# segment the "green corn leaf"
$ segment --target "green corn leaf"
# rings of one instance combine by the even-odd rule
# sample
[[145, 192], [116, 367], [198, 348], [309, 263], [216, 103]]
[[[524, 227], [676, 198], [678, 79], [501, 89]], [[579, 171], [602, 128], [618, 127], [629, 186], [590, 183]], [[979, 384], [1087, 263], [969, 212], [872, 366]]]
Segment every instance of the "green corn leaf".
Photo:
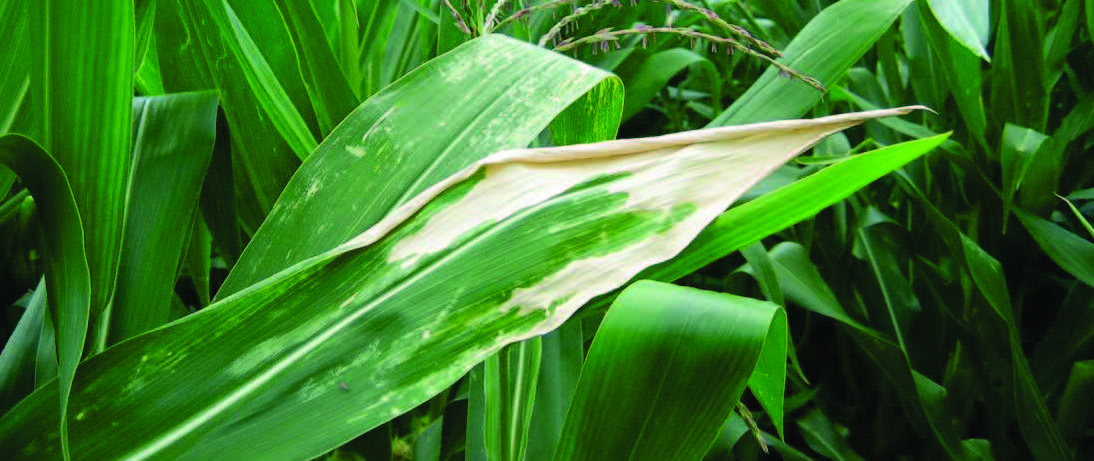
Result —
[[[1002, 182], [1004, 225], [1003, 230], [1005, 231], [1015, 193], [1018, 191], [1034, 159], [1047, 160], [1046, 156], [1039, 156], [1038, 154], [1048, 137], [1041, 133], [1030, 129], [1007, 123], [1003, 129], [1002, 150], [1000, 157], [1002, 172]], [[1042, 192], [1040, 191], [1032, 191], [1031, 193]]]
[[942, 108], [945, 102], [947, 85], [942, 73], [946, 70], [937, 57], [935, 52], [936, 48], [930, 44], [930, 31], [924, 29], [927, 19], [920, 16], [920, 8], [906, 8], [900, 19], [899, 30], [902, 39], [903, 47], [902, 51], [907, 60], [908, 72], [918, 78], [909, 78], [908, 85], [912, 93], [921, 104], [933, 108]]
[[[888, 336], [870, 328], [851, 317], [837, 299], [828, 284], [821, 276], [817, 268], [810, 260], [805, 248], [796, 243], [784, 242], [773, 248], [771, 253], [776, 272], [789, 300], [812, 312], [834, 319], [848, 327], [852, 338], [877, 367], [881, 369], [903, 398], [917, 410], [913, 417], [917, 424], [924, 425], [942, 450], [953, 459], [968, 459], [968, 453], [953, 429], [948, 423], [952, 417], [945, 403], [945, 390], [914, 370], [905, 347], [900, 343], [891, 341]], [[902, 280], [881, 280], [888, 283], [907, 283]], [[801, 428], [807, 432], [815, 430], [810, 426]], [[902, 328], [898, 323], [894, 328]]]
[[562, 432], [566, 415], [573, 393], [576, 388], [584, 360], [584, 343], [582, 331], [581, 318], [575, 317], [558, 328], [542, 337], [542, 353], [532, 421], [529, 429], [528, 444], [525, 455], [526, 460], [546, 460], [552, 457]]
[[[70, 187], [80, 217], [68, 226], [82, 224], [82, 249], [63, 248], [55, 251], [76, 251], [87, 257], [91, 285], [78, 299], [70, 294], [49, 295], [47, 299], [58, 330], [57, 346], [60, 376], [60, 415], [65, 413], [67, 395], [87, 337], [92, 353], [101, 346], [102, 332], [100, 318], [112, 295], [123, 227], [130, 152], [135, 35], [134, 4], [129, 0], [114, 0], [92, 3], [80, 1], [60, 0], [47, 2], [28, 2], [31, 57], [31, 99], [41, 132], [37, 138], [63, 170], [66, 181], [57, 181], [51, 190], [39, 192], [66, 195], [60, 184]], [[59, 439], [63, 457], [68, 458], [65, 420], [62, 416]], [[35, 150], [22, 143], [7, 146], [9, 150]], [[47, 275], [47, 290], [53, 292], [57, 282], [50, 283]], [[67, 254], [54, 253], [56, 258], [69, 258]], [[54, 273], [51, 277], [65, 277], [69, 274]], [[82, 296], [90, 296], [86, 303]]]
[[[1013, 403], [1022, 435], [1036, 458], [1040, 460], [1073, 458], [1056, 426], [1049, 416], [1044, 400], [1033, 375], [1023, 349], [1001, 264], [966, 235], [948, 219], [909, 181], [904, 181], [913, 196], [926, 212], [928, 217], [949, 249], [968, 273], [974, 285], [990, 307], [995, 317], [982, 320], [993, 330], [990, 342], [1003, 343], [991, 345], [1007, 352], [1012, 380], [1012, 395], [1007, 396]], [[1026, 224], [1023, 211], [1015, 210], [1015, 214]]]
[[179, 260], [188, 239], [187, 235], [213, 149], [217, 101], [216, 94], [212, 92], [174, 94], [134, 100], [134, 162], [124, 241], [120, 258], [118, 279], [111, 313], [110, 342], [115, 343], [167, 323]]
[[925, 4], [920, 3], [918, 8], [921, 27], [929, 41], [933, 52], [939, 62], [943, 64], [940, 69], [956, 102], [966, 124], [980, 144], [986, 146], [987, 115], [982, 94], [982, 88], [984, 81], [980, 58], [950, 35], [945, 33], [942, 26], [935, 20], [935, 16], [929, 13]]
[[748, 271], [756, 280], [765, 298], [779, 306], [785, 306], [782, 289], [775, 274], [770, 256], [761, 241], [742, 249], [741, 252], [748, 263]]
[[1076, 441], [1080, 438], [1082, 433], [1091, 424], [1091, 416], [1094, 412], [1094, 402], [1089, 397], [1094, 391], [1094, 360], [1074, 362], [1065, 390], [1061, 398], [1060, 408], [1057, 419], [1065, 438], [1069, 441]]
[[[78, 1], [30, 2], [30, 37], [33, 61], [31, 67], [31, 92], [37, 118], [42, 129], [39, 141], [63, 168], [70, 184], [84, 225], [86, 252], [92, 278], [91, 307], [92, 342], [98, 342], [98, 320], [112, 293], [122, 232], [130, 156], [135, 28], [133, 2], [125, 0], [90, 3]], [[76, 360], [81, 353], [61, 349], [62, 360]], [[62, 367], [71, 372], [77, 363], [73, 362]]]
[[1046, 62], [1043, 55], [1044, 46], [1043, 15], [1038, 14], [1034, 0], [1003, 0], [1001, 6], [993, 54], [993, 73], [1000, 77], [992, 79], [990, 105], [995, 119], [1000, 122], [1011, 122], [1041, 132], [1046, 132], [1049, 103]]
[[1062, 76], [1066, 62], [1066, 57], [1075, 43], [1075, 35], [1078, 30], [1081, 19], [1082, 0], [1064, 0], [1057, 10], [1057, 20], [1055, 26], [1048, 32], [1045, 42], [1044, 56], [1046, 69], [1049, 74], [1046, 83], [1052, 86]]
[[20, 400], [31, 393], [35, 387], [35, 361], [39, 351], [39, 344], [42, 333], [44, 319], [46, 315], [45, 282], [43, 278], [26, 304], [24, 312], [0, 354], [0, 413], [5, 413]]
[[841, 434], [834, 423], [819, 409], [813, 409], [797, 421], [798, 425], [807, 444], [816, 451], [829, 459], [841, 461], [861, 461], [864, 459], [852, 449], [845, 436]]
[[304, 117], [297, 111], [252, 37], [244, 26], [227, 0], [207, 0], [206, 8], [222, 33], [228, 32], [230, 38], [224, 42], [240, 63], [243, 74], [256, 95], [256, 100], [297, 156], [303, 161], [317, 145], [314, 135], [310, 131]]
[[[782, 64], [816, 79], [826, 86], [835, 85], [851, 66], [863, 56], [892, 24], [912, 0], [845, 0], [831, 5], [811, 20], [783, 51]], [[721, 126], [800, 117], [821, 100], [823, 94], [802, 82], [780, 77], [777, 69], [772, 67], [724, 112], [714, 119], [708, 126]]]
[[67, 178], [60, 164], [34, 142], [20, 135], [7, 135], [0, 138], [0, 163], [14, 171], [31, 192], [38, 209], [46, 244], [43, 248], [46, 267], [45, 276], [49, 314], [46, 321], [50, 326], [42, 331], [57, 330], [56, 337], [43, 334], [40, 341], [44, 349], [52, 349], [55, 345], [56, 355], [46, 353], [46, 357], [55, 359], [39, 375], [53, 375], [48, 370], [58, 373], [58, 386], [49, 385], [41, 390], [49, 394], [50, 431], [55, 434], [48, 448], [54, 451], [58, 458], [68, 459], [67, 413], [69, 398], [88, 327], [92, 285], [84, 248], [85, 237], [79, 212]]
[[1086, 21], [1087, 27], [1087, 31], [1093, 41], [1094, 39], [1094, 0], [1086, 0], [1085, 5]]
[[[258, 101], [260, 94], [251, 86], [241, 61], [236, 57], [243, 52], [234, 53], [231, 31], [221, 32], [204, 3], [175, 0], [157, 0], [157, 42], [160, 53], [165, 89], [170, 92], [216, 89], [230, 129], [231, 169], [212, 168], [217, 173], [231, 172], [234, 189], [225, 197], [236, 201], [232, 224], [237, 217], [244, 230], [252, 233], [260, 224], [301, 162]], [[274, 5], [268, 2], [251, 2], [252, 8], [243, 8], [241, 19], [256, 45], [264, 47], [262, 56], [252, 56], [256, 60], [277, 54], [278, 59], [266, 59], [267, 67], [276, 70], [277, 82], [293, 103], [294, 111], [310, 110], [305, 89], [290, 83], [299, 77], [299, 70], [295, 65], [295, 54]], [[222, 9], [218, 10], [224, 23], [228, 22], [222, 5], [211, 5]], [[209, 220], [215, 231], [220, 231], [219, 221]], [[283, 100], [267, 101], [266, 105], [287, 104]], [[226, 183], [222, 180], [216, 185], [222, 189]]]
[[1082, 213], [1071, 201], [1064, 197], [1056, 196], [1067, 204], [1070, 210], [1075, 217], [1092, 238], [1094, 238], [1094, 228], [1091, 224], [1085, 217]]
[[194, 212], [190, 232], [190, 237], [185, 256], [185, 266], [189, 273], [198, 299], [199, 307], [203, 308], [211, 302], [210, 281], [212, 265], [212, 236], [200, 212]]
[[901, 271], [896, 245], [897, 239], [889, 233], [883, 223], [888, 222], [888, 218], [881, 215], [879, 210], [872, 208], [863, 214], [878, 216], [864, 218], [866, 222], [856, 228], [856, 248], [861, 248], [861, 258], [867, 261], [877, 283], [885, 309], [883, 316], [889, 318], [886, 327], [892, 327], [893, 334], [910, 367], [911, 360], [908, 356], [908, 345], [905, 339], [910, 331], [913, 319], [922, 309], [909, 281]]
[[495, 355], [487, 358], [484, 364], [485, 420], [484, 431], [487, 460], [518, 461], [524, 459], [529, 439], [529, 431], [538, 383], [542, 350], [542, 340], [537, 337], [506, 346]]
[[201, 214], [218, 249], [230, 270], [242, 253], [244, 247], [241, 237], [240, 221], [237, 203], [231, 147], [231, 137], [228, 132], [224, 117], [218, 115], [216, 139], [214, 143], [212, 156], [202, 188], [199, 203]]
[[[751, 374], [776, 371], [762, 366], [776, 364], [776, 369], [785, 373], [787, 326], [784, 310], [773, 304], [747, 298], [642, 280], [624, 290], [609, 309], [592, 344], [554, 459], [564, 460], [649, 459], [699, 459], [709, 449], [740, 398]], [[763, 380], [781, 398], [783, 387], [782, 372]]]
[[1055, 224], [1023, 211], [1015, 209], [1015, 214], [1045, 253], [1062, 268], [1080, 281], [1094, 288], [1094, 244], [1087, 240]]
[[1033, 350], [1030, 363], [1038, 384], [1047, 389], [1059, 389], [1067, 379], [1068, 370], [1076, 353], [1084, 344], [1088, 344], [1094, 337], [1094, 288], [1082, 283], [1073, 283], [1060, 305], [1059, 310], [1045, 334]]
[[991, 61], [986, 49], [989, 32], [989, 0], [928, 0], [927, 3], [933, 15], [947, 32], [951, 36], [960, 44], [986, 61]]
[[312, 8], [311, 2], [299, 0], [279, 0], [278, 5], [286, 19], [300, 60], [306, 86], [318, 120], [321, 136], [325, 137], [344, 117], [352, 111], [359, 101], [338, 64], [332, 51], [323, 40], [313, 39], [323, 35], [323, 30]]
[[157, 49], [154, 43], [153, 25], [156, 14], [157, 0], [139, 0], [135, 2], [136, 28], [136, 35], [134, 63], [135, 68], [134, 83], [140, 92], [146, 95], [162, 94], [164, 91], [160, 72]]
[[[27, 38], [28, 20], [25, 1], [0, 1], [0, 17], [8, 18], [0, 23], [0, 42], [5, 44], [0, 50], [0, 134], [8, 132], [12, 127], [21, 106], [25, 103], [29, 90], [30, 81], [29, 74], [31, 61], [29, 54], [30, 44]], [[6, 194], [7, 188], [0, 188], [0, 192]], [[5, 176], [3, 172], [0, 177]]]
[[[498, 152], [433, 185], [345, 243], [297, 263], [175, 323], [125, 341], [83, 363], [72, 394], [72, 439], [74, 451], [91, 458], [135, 457], [222, 458], [257, 457], [306, 458], [316, 456], [411, 409], [450, 385], [504, 345], [553, 331], [592, 297], [620, 287], [644, 267], [672, 258], [731, 203], [766, 174], [827, 135], [872, 118], [902, 114], [910, 109], [896, 109], [815, 119], [712, 129], [651, 138]], [[48, 386], [28, 397], [0, 420], [0, 450], [16, 459], [56, 457], [56, 387]]]

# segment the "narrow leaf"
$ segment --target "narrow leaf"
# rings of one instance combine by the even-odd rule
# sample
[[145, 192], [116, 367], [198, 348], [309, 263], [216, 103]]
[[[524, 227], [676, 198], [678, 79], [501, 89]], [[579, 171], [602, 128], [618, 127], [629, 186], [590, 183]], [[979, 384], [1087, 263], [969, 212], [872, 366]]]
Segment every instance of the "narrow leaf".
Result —
[[[88, 327], [91, 283], [84, 247], [84, 235], [80, 215], [67, 178], [61, 166], [36, 143], [20, 135], [7, 135], [0, 138], [0, 163], [14, 171], [35, 199], [46, 243], [43, 247], [45, 264], [46, 298], [52, 325], [56, 327], [57, 334], [55, 338], [43, 334], [42, 340], [48, 340], [47, 348], [56, 347], [59, 361], [59, 386], [47, 386], [42, 393], [49, 394], [46, 409], [54, 439], [44, 443], [43, 449], [53, 451], [57, 457], [68, 458], [67, 413], [69, 398]], [[48, 365], [57, 366], [56, 362]]]
[[[80, 0], [58, 0], [46, 2], [28, 2], [32, 53], [31, 88], [32, 98], [42, 131], [41, 144], [65, 170], [83, 222], [86, 253], [91, 275], [91, 343], [98, 343], [99, 314], [105, 309], [113, 291], [123, 226], [130, 154], [135, 34], [134, 4], [132, 0], [113, 0], [91, 3]], [[73, 373], [82, 349], [74, 351], [61, 348], [62, 375]], [[76, 326], [59, 324], [62, 331]], [[62, 309], [86, 309], [66, 306]]]
[[224, 41], [242, 65], [241, 69], [253, 91], [260, 106], [270, 118], [274, 125], [300, 159], [305, 159], [317, 145], [315, 138], [309, 129], [304, 119], [294, 106], [264, 57], [227, 0], [221, 0], [219, 6], [215, 0], [207, 0], [207, 4], [211, 17], [222, 31], [230, 31], [232, 39]]
[[325, 137], [344, 117], [352, 111], [359, 101], [338, 64], [333, 53], [324, 40], [314, 39], [323, 35], [323, 30], [312, 8], [311, 2], [300, 0], [281, 0], [277, 3], [285, 16], [296, 48], [308, 92], [318, 120], [321, 136]]
[[38, 353], [39, 342], [46, 314], [45, 281], [43, 277], [28, 301], [16, 327], [9, 337], [0, 356], [0, 414], [5, 413], [20, 400], [31, 393], [35, 387], [35, 360]]
[[1087, 285], [1094, 287], [1094, 244], [1055, 224], [1033, 215], [1020, 210], [1015, 210], [1016, 215], [1045, 253], [1063, 269]]

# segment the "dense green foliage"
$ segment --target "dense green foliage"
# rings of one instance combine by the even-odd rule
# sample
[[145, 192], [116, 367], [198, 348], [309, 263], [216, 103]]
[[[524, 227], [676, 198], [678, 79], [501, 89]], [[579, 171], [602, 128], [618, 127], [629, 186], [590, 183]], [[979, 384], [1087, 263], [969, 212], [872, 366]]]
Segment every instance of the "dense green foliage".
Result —
[[[674, 459], [1086, 459], [1094, 450], [1094, 156], [1094, 1], [1090, 0], [108, 0], [0, 1], [0, 165], [0, 306], [8, 307], [0, 371], [0, 452], [27, 459], [150, 457], [467, 460]], [[523, 166], [485, 196], [474, 193], [495, 174], [474, 165], [500, 150], [579, 144], [912, 105], [932, 111], [810, 129], [805, 124], [707, 144], [750, 152], [744, 164], [699, 175], [665, 167], [610, 169], [590, 160], [581, 175]], [[713, 207], [704, 228], [674, 233], [702, 208]], [[644, 191], [673, 205], [653, 211], [632, 203]], [[808, 155], [774, 168], [830, 132]], [[683, 140], [666, 148], [665, 158], [693, 148]]]

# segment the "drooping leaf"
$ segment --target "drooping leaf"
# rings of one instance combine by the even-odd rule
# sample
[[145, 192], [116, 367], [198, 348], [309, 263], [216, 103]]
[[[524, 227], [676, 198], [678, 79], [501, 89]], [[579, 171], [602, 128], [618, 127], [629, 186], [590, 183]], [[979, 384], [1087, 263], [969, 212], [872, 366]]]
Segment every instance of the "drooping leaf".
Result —
[[[699, 459], [709, 448], [740, 398], [763, 352], [770, 349], [779, 370], [785, 371], [787, 331], [785, 313], [775, 304], [746, 298], [641, 280], [622, 292], [605, 317], [592, 343], [554, 460], [647, 459]], [[765, 383], [781, 397], [783, 381], [776, 379]]]
[[1094, 244], [1087, 240], [1057, 225], [1021, 210], [1015, 210], [1016, 215], [1045, 253], [1062, 268], [1080, 281], [1094, 288]]
[[1071, 201], [1064, 197], [1058, 197], [1067, 204], [1069, 208], [1076, 220], [1080, 222], [1083, 227], [1093, 239], [1094, 237], [1094, 228], [1091, 224], [1082, 213]]
[[[48, 386], [44, 391], [49, 394], [50, 431], [55, 435], [44, 449], [53, 450], [58, 457], [68, 458], [67, 408], [77, 365], [83, 348], [89, 320], [89, 307], [91, 300], [91, 281], [84, 246], [85, 241], [81, 217], [66, 175], [60, 164], [34, 142], [20, 135], [7, 135], [0, 138], [0, 162], [16, 173], [35, 199], [41, 222], [45, 243], [44, 247], [46, 300], [49, 312], [43, 332], [51, 332], [56, 328], [56, 335], [44, 334], [40, 337], [38, 356], [46, 358], [45, 369], [36, 365], [36, 375], [52, 375], [51, 370], [59, 373], [58, 386]], [[36, 382], [36, 387], [42, 386], [43, 382]]]
[[986, 49], [988, 41], [989, 25], [989, 0], [928, 0], [927, 2], [933, 15], [947, 32], [959, 43], [986, 61], [991, 61]]

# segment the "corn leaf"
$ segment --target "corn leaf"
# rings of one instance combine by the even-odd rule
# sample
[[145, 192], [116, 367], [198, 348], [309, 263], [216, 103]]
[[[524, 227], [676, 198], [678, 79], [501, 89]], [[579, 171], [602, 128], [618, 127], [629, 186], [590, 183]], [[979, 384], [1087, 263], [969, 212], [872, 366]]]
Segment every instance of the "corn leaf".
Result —
[[118, 281], [111, 311], [110, 341], [114, 343], [167, 323], [179, 260], [187, 241], [189, 228], [213, 149], [217, 101], [215, 93], [208, 92], [182, 93], [134, 100], [135, 126], [134, 159], [124, 240], [120, 257]]
[[535, 402], [525, 455], [527, 460], [550, 459], [559, 441], [570, 401], [578, 382], [584, 360], [584, 343], [580, 317], [575, 317], [554, 331], [542, 336], [542, 351], [539, 376], [535, 397]]
[[[643, 268], [675, 256], [728, 205], [768, 173], [825, 136], [868, 119], [905, 113], [906, 108], [822, 118], [713, 129], [652, 138], [498, 152], [439, 182], [385, 216], [379, 223], [335, 248], [306, 259], [173, 324], [128, 340], [84, 362], [72, 394], [74, 451], [91, 458], [135, 457], [222, 458], [261, 457], [303, 458], [316, 456], [417, 406], [464, 375], [472, 367], [507, 344], [543, 334], [558, 327], [591, 298], [621, 286]], [[0, 420], [0, 450], [18, 459], [56, 457], [56, 387], [48, 386], [28, 397]]]
[[486, 359], [483, 366], [484, 418], [483, 430], [486, 460], [519, 461], [524, 459], [529, 441], [529, 433], [538, 385], [542, 352], [542, 338], [536, 337], [503, 347], [498, 353]]
[[49, 313], [46, 320], [53, 325], [43, 331], [57, 329], [57, 336], [43, 335], [40, 341], [47, 349], [55, 346], [57, 362], [50, 363], [44, 371], [49, 375], [59, 372], [58, 386], [49, 385], [46, 390], [50, 394], [51, 430], [60, 443], [51, 443], [58, 457], [68, 458], [67, 417], [68, 398], [88, 327], [92, 285], [84, 245], [85, 237], [78, 208], [67, 178], [60, 164], [34, 142], [20, 135], [7, 135], [0, 138], [0, 163], [14, 171], [31, 192], [40, 213], [45, 242], [43, 248], [46, 266], [45, 275]]
[[[1008, 220], [1015, 193], [1018, 191], [1032, 163], [1045, 142], [1049, 137], [1034, 130], [1007, 123], [1004, 128], [1002, 136], [1000, 159], [1002, 172], [1002, 182], [1004, 229]], [[1041, 161], [1047, 159], [1040, 156]]]
[[[974, 285], [990, 308], [990, 314], [977, 312], [977, 316], [987, 329], [994, 330], [985, 341], [1009, 355], [1009, 372], [1012, 380], [1008, 385], [1010, 393], [1007, 397], [1013, 402], [1021, 432], [1033, 455], [1039, 460], [1060, 459], [1073, 459], [1056, 425], [1048, 415], [1048, 410], [1031, 370], [1021, 344], [1014, 313], [1001, 264], [964, 233], [948, 219], [915, 188], [909, 185], [909, 189], [927, 213], [928, 217], [939, 233], [949, 250], [967, 270]], [[1031, 224], [1024, 219], [1025, 214], [1016, 208], [1016, 214], [1025, 226]]]
[[962, 45], [986, 61], [990, 61], [986, 48], [988, 40], [989, 24], [989, 0], [928, 0], [927, 2], [933, 15], [947, 32]]
[[[763, 301], [643, 280], [624, 290], [607, 313], [590, 348], [554, 460], [592, 460], [623, 459], [632, 460], [699, 459], [705, 453], [732, 412], [761, 357], [768, 351], [780, 370], [785, 371], [787, 326], [785, 314], [779, 306]], [[777, 390], [781, 399], [782, 381], [778, 379]]]
[[26, 303], [24, 312], [0, 354], [0, 413], [5, 412], [35, 389], [35, 362], [38, 355], [44, 320], [46, 315], [45, 282], [44, 277], [39, 282], [34, 292]]
[[1087, 240], [1053, 223], [1021, 210], [1015, 210], [1016, 215], [1043, 251], [1062, 268], [1078, 280], [1094, 288], [1094, 244]]
[[[28, 20], [26, 12], [26, 1], [2, 1], [0, 5], [0, 17], [10, 18], [0, 23], [0, 42], [5, 44], [0, 50], [0, 134], [5, 133], [12, 127], [19, 109], [23, 105], [29, 90], [29, 71], [30, 67], [29, 44], [27, 38]], [[0, 187], [0, 193], [6, 194], [7, 189]], [[0, 177], [5, 175], [1, 172]]]
[[692, 51], [679, 48], [674, 48], [652, 54], [646, 53], [636, 53], [631, 55], [631, 60], [637, 62], [629, 67], [616, 70], [625, 83], [627, 90], [624, 108], [623, 120], [628, 120], [642, 110], [668, 83], [671, 78], [688, 67], [694, 67], [705, 72], [715, 82], [714, 89], [718, 87], [718, 75], [712, 63], [706, 58]]
[[[831, 5], [811, 20], [783, 51], [782, 63], [829, 86], [836, 84], [852, 65], [864, 55], [899, 16], [911, 0], [846, 0]], [[730, 107], [711, 122], [708, 126], [721, 126], [800, 117], [821, 100], [823, 94], [799, 81], [780, 77], [778, 69], [771, 67], [739, 98]]]
[[[84, 342], [89, 323], [92, 327], [88, 337], [91, 351], [101, 346], [100, 316], [112, 296], [123, 226], [130, 151], [135, 34], [134, 5], [130, 0], [115, 0], [91, 3], [80, 1], [28, 2], [31, 57], [31, 99], [41, 131], [37, 139], [63, 169], [76, 202], [83, 228], [84, 249], [91, 279], [89, 304], [69, 298], [49, 296], [51, 312], [56, 322], [61, 385], [60, 410], [64, 415], [66, 395], [84, 350]], [[60, 438], [62, 449], [67, 443], [62, 417]]]
[[[234, 188], [230, 196], [236, 203], [236, 214], [245, 231], [254, 233], [301, 162], [263, 107], [279, 106], [285, 117], [296, 119], [305, 117], [301, 112], [310, 109], [303, 86], [297, 87], [290, 82], [300, 79], [291, 43], [274, 5], [268, 2], [251, 2], [254, 7], [237, 10], [240, 22], [248, 26], [246, 32], [263, 53], [249, 55], [260, 69], [250, 69], [253, 79], [261, 71], [274, 71], [276, 78], [271, 80], [265, 72], [262, 80], [270, 85], [270, 92], [278, 85], [291, 102], [270, 100], [261, 105], [257, 98], [270, 95], [252, 87], [240, 57], [242, 52], [231, 31], [221, 31], [206, 7], [207, 3], [225, 24], [230, 23], [223, 3], [158, 0], [157, 12], [156, 41], [160, 52], [166, 92], [175, 92], [216, 89], [230, 129], [231, 141], [230, 171]], [[295, 112], [299, 117], [291, 116], [287, 112]], [[220, 167], [212, 171], [224, 172]]]
[[278, 5], [288, 25], [300, 61], [306, 87], [311, 99], [319, 125], [321, 136], [325, 137], [344, 117], [352, 111], [359, 101], [338, 64], [332, 51], [325, 41], [311, 38], [322, 36], [324, 32], [310, 2], [299, 0], [279, 0]]
[[609, 74], [542, 49], [493, 34], [473, 41], [428, 63], [362, 104], [326, 139], [292, 179], [269, 218], [256, 233], [216, 297], [220, 299], [304, 259], [330, 249], [377, 223], [383, 216], [433, 184], [495, 151], [526, 146], [561, 112], [570, 107], [551, 129], [558, 144], [589, 140], [570, 133], [585, 132], [595, 140], [614, 138], [622, 92], [617, 80]]
[[650, 268], [642, 273], [640, 277], [663, 281], [675, 280], [745, 246], [815, 215], [825, 208], [844, 199], [857, 190], [913, 160], [929, 152], [947, 139], [949, 133], [929, 138], [890, 146], [844, 160], [806, 178], [727, 211], [702, 232], [681, 254], [669, 261]]

